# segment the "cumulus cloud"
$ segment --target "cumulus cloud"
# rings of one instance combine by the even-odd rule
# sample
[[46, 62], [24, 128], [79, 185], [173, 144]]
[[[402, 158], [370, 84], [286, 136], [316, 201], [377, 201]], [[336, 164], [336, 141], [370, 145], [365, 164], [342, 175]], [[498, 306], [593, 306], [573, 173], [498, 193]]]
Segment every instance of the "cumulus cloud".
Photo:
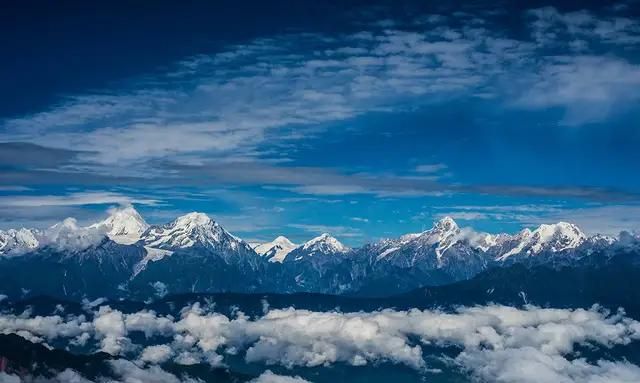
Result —
[[269, 370], [268, 370], [262, 374], [257, 378], [252, 380], [251, 383], [308, 383], [308, 381], [299, 377], [292, 377], [279, 375], [275, 374]]
[[172, 352], [171, 348], [167, 345], [155, 345], [146, 347], [142, 352], [140, 356], [140, 361], [156, 364], [162, 363], [167, 361], [172, 356]]
[[[640, 337], [640, 323], [625, 316], [623, 311], [611, 313], [596, 306], [590, 309], [546, 309], [530, 306], [522, 308], [494, 305], [459, 308], [452, 312], [434, 310], [382, 311], [346, 313], [287, 309], [269, 310], [263, 316], [252, 319], [239, 312], [231, 317], [214, 312], [210, 308], [196, 304], [183, 308], [179, 318], [158, 315], [151, 311], [125, 313], [103, 306], [93, 313], [94, 319], [70, 316], [29, 317], [5, 315], [0, 316], [0, 326], [4, 333], [15, 333], [34, 341], [45, 341], [62, 338], [74, 340], [91, 333], [95, 348], [117, 355], [135, 354], [140, 362], [152, 365], [172, 360], [180, 364], [208, 363], [215, 366], [223, 365], [225, 354], [242, 354], [247, 362], [306, 367], [326, 366], [339, 363], [357, 366], [386, 362], [406, 365], [420, 371], [427, 371], [429, 366], [423, 353], [423, 345], [459, 347], [460, 351], [450, 362], [480, 379], [503, 382], [626, 382], [640, 380], [640, 368], [625, 361], [589, 361], [575, 355], [576, 345], [587, 345], [594, 349], [623, 345], [638, 341]], [[126, 361], [119, 361], [114, 364], [115, 371], [134, 376], [158, 376], [159, 381], [175, 382], [156, 367], [143, 368]], [[148, 338], [158, 335], [171, 338], [171, 343], [141, 346], [131, 344], [129, 333], [143, 331]], [[266, 374], [261, 381], [297, 381]]]
[[39, 376], [19, 376], [0, 372], [0, 383], [104, 383], [134, 383], [143, 382], [166, 383], [202, 383], [202, 380], [185, 377], [180, 378], [168, 372], [157, 366], [151, 366], [147, 368], [142, 368], [129, 361], [120, 359], [111, 361], [112, 376], [108, 377], [104, 376], [100, 376], [94, 381], [87, 379], [71, 369], [67, 369], [50, 378]]
[[99, 243], [105, 238], [106, 232], [104, 228], [96, 227], [83, 227], [79, 226], [74, 218], [68, 218], [43, 231], [39, 239], [40, 246], [50, 246], [62, 250], [80, 250]]

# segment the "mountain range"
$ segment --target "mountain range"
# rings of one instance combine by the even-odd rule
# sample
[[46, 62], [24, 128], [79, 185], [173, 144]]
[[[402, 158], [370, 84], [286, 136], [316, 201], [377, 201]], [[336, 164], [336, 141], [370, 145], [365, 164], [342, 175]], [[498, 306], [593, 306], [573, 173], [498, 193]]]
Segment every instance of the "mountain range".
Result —
[[523, 230], [515, 234], [490, 234], [459, 227], [451, 217], [443, 217], [429, 230], [384, 240], [351, 249], [326, 232], [298, 246], [281, 235], [268, 243], [250, 244], [232, 234], [204, 213], [189, 213], [163, 225], [149, 225], [132, 206], [112, 210], [107, 220], [82, 227], [71, 217], [47, 229], [13, 229], [0, 232], [0, 294], [17, 297], [45, 294], [67, 298], [124, 297], [147, 298], [187, 292], [274, 292], [279, 293], [310, 292], [336, 294], [382, 296], [400, 293], [424, 286], [438, 286], [471, 279], [483, 271], [519, 264], [529, 267], [544, 265], [554, 267], [577, 266], [605, 261], [624, 249], [638, 248], [639, 237], [623, 232], [617, 237], [599, 235], [587, 236], [575, 225], [564, 222]]

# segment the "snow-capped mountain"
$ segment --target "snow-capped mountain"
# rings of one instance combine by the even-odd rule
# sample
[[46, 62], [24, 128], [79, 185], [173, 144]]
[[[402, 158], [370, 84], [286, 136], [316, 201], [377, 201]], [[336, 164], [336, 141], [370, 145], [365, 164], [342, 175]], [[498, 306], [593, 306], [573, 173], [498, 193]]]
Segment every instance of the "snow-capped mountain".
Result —
[[[202, 212], [186, 214], [167, 224], [149, 226], [132, 206], [113, 210], [107, 219], [89, 226], [81, 226], [71, 218], [43, 230], [0, 230], [0, 275], [15, 284], [15, 278], [30, 280], [20, 270], [37, 270], [41, 281], [33, 282], [33, 293], [54, 293], [66, 296], [79, 296], [84, 290], [117, 296], [147, 297], [154, 294], [156, 285], [169, 293], [231, 291], [246, 292], [313, 292], [330, 293], [391, 294], [426, 285], [440, 285], [471, 278], [485, 270], [520, 263], [528, 267], [543, 264], [555, 267], [584, 264], [583, 259], [595, 264], [621, 251], [629, 253], [640, 249], [640, 239], [628, 233], [617, 238], [599, 235], [588, 237], [574, 225], [563, 222], [523, 230], [515, 234], [488, 234], [461, 227], [449, 216], [435, 222], [432, 228], [418, 233], [412, 233], [351, 249], [326, 232], [297, 247], [282, 235], [270, 242], [253, 246], [226, 231], [221, 225]], [[13, 294], [19, 293], [7, 283], [0, 285], [0, 294], [9, 286]], [[63, 288], [61, 292], [51, 286]]]
[[354, 258], [368, 260], [368, 265], [365, 272], [367, 276], [361, 290], [370, 290], [380, 294], [390, 287], [389, 282], [393, 281], [392, 288], [407, 289], [412, 285], [423, 283], [419, 281], [428, 280], [432, 283], [439, 284], [466, 279], [485, 269], [491, 260], [491, 256], [486, 253], [485, 249], [489, 247], [487, 234], [476, 233], [466, 229], [461, 229], [451, 217], [445, 217], [435, 223], [431, 229], [418, 233], [404, 235], [395, 239], [385, 239], [373, 244], [365, 246], [357, 250]]
[[564, 222], [560, 222], [556, 224], [546, 224], [540, 225], [536, 230], [524, 229], [519, 233], [511, 237], [504, 237], [501, 242], [495, 246], [496, 255], [495, 258], [499, 261], [504, 261], [513, 256], [531, 256], [546, 252], [556, 253], [577, 248], [587, 241], [587, 236], [575, 225]]
[[24, 254], [37, 248], [40, 244], [38, 238], [40, 236], [38, 232], [24, 228], [19, 229], [10, 229], [6, 231], [0, 230], [0, 255], [5, 255], [7, 256]]
[[142, 236], [142, 241], [146, 247], [168, 250], [174, 250], [200, 246], [206, 248], [236, 250], [240, 248], [251, 251], [251, 247], [245, 242], [229, 233], [216, 222], [204, 213], [192, 212], [179, 217], [171, 223], [160, 226], [151, 226]]
[[288, 282], [287, 288], [288, 292], [303, 291], [313, 292], [318, 291], [330, 293], [341, 293], [351, 289], [356, 278], [352, 271], [358, 268], [358, 261], [352, 257], [354, 251], [343, 244], [334, 237], [327, 233], [323, 233], [292, 250], [285, 258], [281, 265], [281, 273]]
[[[407, 234], [395, 239], [384, 239], [377, 243], [372, 245], [376, 260], [379, 261], [385, 258], [389, 258], [393, 257], [395, 253], [407, 248], [413, 248], [416, 254], [422, 252], [433, 252], [436, 260], [440, 262], [450, 248], [459, 243], [463, 242], [473, 249], [479, 249], [485, 251], [493, 245], [493, 237], [487, 234], [479, 233], [461, 229], [451, 217], [445, 217], [435, 223], [431, 229], [418, 233]], [[412, 257], [412, 261], [416, 261], [419, 257]]]
[[130, 206], [120, 208], [112, 209], [110, 216], [103, 221], [89, 226], [93, 228], [104, 230], [107, 236], [116, 243], [125, 244], [132, 244], [138, 241], [149, 226], [135, 208]]
[[148, 262], [152, 261], [156, 262], [176, 252], [184, 253], [189, 252], [195, 255], [200, 256], [213, 254], [225, 260], [227, 263], [246, 254], [255, 254], [250, 245], [229, 233], [220, 225], [204, 213], [192, 212], [179, 217], [170, 223], [158, 226], [151, 226], [142, 234], [140, 242], [147, 251], [147, 255], [136, 268], [136, 275], [145, 268]]
[[305, 258], [317, 256], [330, 256], [348, 253], [351, 249], [343, 244], [334, 237], [327, 233], [324, 233], [312, 239], [298, 247], [290, 251], [283, 261], [287, 262], [294, 261], [299, 261]]
[[260, 255], [272, 262], [282, 263], [287, 255], [294, 249], [298, 246], [293, 243], [287, 238], [283, 236], [279, 236], [272, 241], [265, 243], [252, 246], [255, 251]]

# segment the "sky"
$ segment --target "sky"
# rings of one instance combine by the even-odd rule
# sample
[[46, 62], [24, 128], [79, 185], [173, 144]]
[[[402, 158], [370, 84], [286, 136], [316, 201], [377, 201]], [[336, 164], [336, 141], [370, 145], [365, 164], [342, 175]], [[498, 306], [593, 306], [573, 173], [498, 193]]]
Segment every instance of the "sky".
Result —
[[133, 204], [150, 223], [165, 223], [186, 212], [203, 211], [236, 235], [250, 241], [265, 241], [282, 234], [299, 243], [326, 231], [350, 245], [427, 229], [439, 218], [450, 215], [461, 225], [489, 232], [513, 232], [544, 223], [567, 221], [576, 223], [586, 232], [612, 234], [640, 229], [640, 2], [538, 2], [478, 1], [451, 5], [417, 1], [343, 1], [257, 2], [238, 0], [215, 2], [109, 4], [105, 2], [7, 2], [0, 14], [0, 89], [0, 227], [46, 227], [70, 215], [87, 224], [104, 217], [111, 207]]

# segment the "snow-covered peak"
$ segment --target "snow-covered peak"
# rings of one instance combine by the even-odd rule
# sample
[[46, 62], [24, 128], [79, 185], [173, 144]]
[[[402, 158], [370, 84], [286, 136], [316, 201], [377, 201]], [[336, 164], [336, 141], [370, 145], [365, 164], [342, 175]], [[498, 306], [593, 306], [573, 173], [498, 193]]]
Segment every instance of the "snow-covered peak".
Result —
[[335, 238], [327, 233], [324, 233], [319, 236], [312, 239], [304, 244], [303, 243], [302, 249], [310, 253], [320, 252], [324, 254], [345, 253], [349, 251], [349, 248], [344, 245]]
[[518, 254], [535, 255], [544, 251], [559, 252], [576, 248], [581, 245], [587, 240], [587, 236], [575, 225], [567, 222], [561, 222], [554, 224], [543, 224], [534, 230], [526, 229], [523, 230], [511, 238], [512, 245], [511, 249], [497, 256], [497, 260], [504, 260], [511, 256]]
[[275, 262], [282, 263], [284, 260], [287, 254], [298, 246], [293, 243], [287, 238], [283, 236], [279, 236], [272, 241], [254, 247], [254, 250], [259, 254], [263, 256], [268, 258], [269, 262]]
[[607, 245], [611, 245], [617, 241], [617, 238], [612, 236], [600, 234], [596, 234], [596, 235], [591, 236], [588, 240], [593, 243], [602, 243]]
[[123, 244], [131, 244], [136, 242], [140, 239], [142, 234], [147, 230], [149, 226], [133, 206], [128, 206], [122, 208], [112, 209], [108, 218], [101, 222], [93, 225], [90, 227], [103, 228], [106, 232], [107, 236], [115, 242]]
[[174, 250], [180, 248], [186, 248], [198, 245], [209, 248], [236, 250], [240, 246], [250, 249], [249, 245], [232, 235], [222, 228], [219, 224], [203, 213], [193, 212], [179, 217], [172, 222], [168, 224], [160, 226], [152, 226], [146, 231], [142, 238], [146, 247]]
[[10, 229], [6, 231], [0, 230], [0, 255], [20, 255], [33, 250], [39, 246], [39, 241], [37, 237], [38, 233], [26, 228], [19, 229]]
[[459, 228], [457, 224], [454, 220], [454, 219], [449, 216], [445, 216], [445, 217], [441, 219], [435, 223], [433, 228], [432, 231], [445, 232], [450, 232], [457, 231]]
[[289, 239], [283, 236], [278, 236], [271, 242], [278, 245], [289, 246], [295, 246]]
[[552, 225], [542, 224], [532, 233], [532, 238], [535, 243], [531, 249], [533, 253], [538, 253], [547, 248], [553, 252], [563, 251], [563, 250], [575, 248], [582, 244], [587, 238], [585, 235], [576, 225], [565, 222], [560, 222]]
[[434, 243], [439, 242], [445, 239], [453, 236], [460, 232], [460, 229], [457, 224], [452, 218], [447, 216], [435, 222], [432, 228], [421, 233], [417, 235], [416, 239], [420, 239], [427, 242]]
[[173, 254], [178, 251], [184, 251], [191, 248], [197, 249], [191, 254], [199, 256], [203, 255], [219, 257], [227, 262], [231, 262], [247, 255], [255, 254], [250, 245], [229, 233], [216, 222], [204, 213], [192, 212], [179, 217], [170, 223], [160, 226], [151, 226], [143, 235], [141, 239], [147, 254], [135, 268], [135, 274], [145, 269], [147, 264], [151, 261], [158, 261]]
[[180, 227], [191, 228], [198, 226], [209, 226], [213, 223], [215, 224], [209, 216], [204, 213], [196, 212], [192, 212], [179, 217], [173, 223], [176, 227]]

